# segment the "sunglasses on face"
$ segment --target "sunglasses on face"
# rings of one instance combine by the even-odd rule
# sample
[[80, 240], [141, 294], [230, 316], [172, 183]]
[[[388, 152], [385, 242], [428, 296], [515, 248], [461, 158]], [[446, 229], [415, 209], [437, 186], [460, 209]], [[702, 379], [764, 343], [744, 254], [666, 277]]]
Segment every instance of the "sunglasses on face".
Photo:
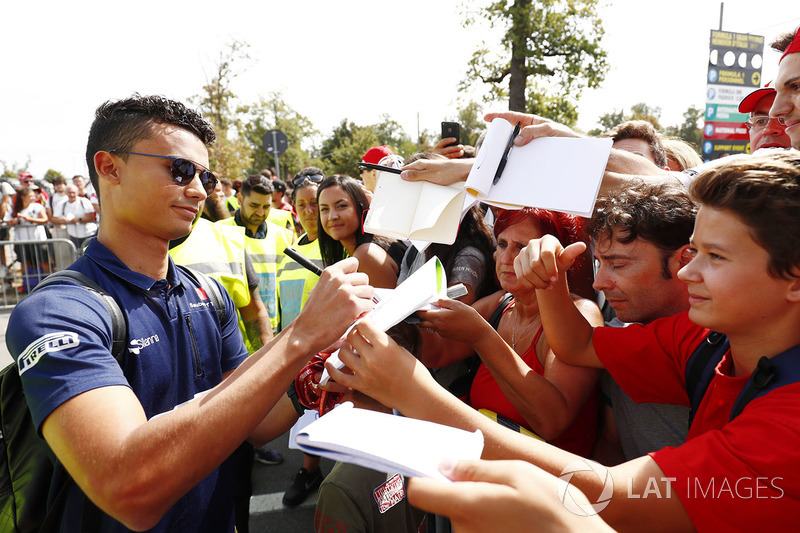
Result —
[[171, 160], [170, 170], [173, 182], [179, 186], [186, 186], [192, 181], [199, 171], [199, 177], [205, 191], [209, 195], [215, 190], [217, 183], [217, 179], [213, 173], [208, 169], [188, 159], [179, 157], [150, 154], [118, 150], [110, 150], [109, 153], [123, 153], [131, 155], [137, 155]]
[[292, 182], [294, 187], [296, 187], [308, 181], [312, 183], [318, 184], [322, 182], [324, 176], [317, 174], [312, 175], [305, 175], [294, 178]]

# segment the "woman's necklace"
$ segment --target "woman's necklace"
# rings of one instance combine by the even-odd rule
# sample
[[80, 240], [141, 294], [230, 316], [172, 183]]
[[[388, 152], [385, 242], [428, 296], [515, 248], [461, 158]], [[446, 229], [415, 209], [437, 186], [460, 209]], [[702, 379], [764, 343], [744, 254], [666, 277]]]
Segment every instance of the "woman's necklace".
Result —
[[[514, 325], [512, 329], [512, 348], [516, 353], [516, 343], [517, 341], [516, 332], [518, 317], [518, 312], [516, 308], [514, 310], [515, 318]], [[530, 328], [535, 321], [535, 316], [534, 319], [528, 324], [520, 335], [519, 339], [521, 339]]]

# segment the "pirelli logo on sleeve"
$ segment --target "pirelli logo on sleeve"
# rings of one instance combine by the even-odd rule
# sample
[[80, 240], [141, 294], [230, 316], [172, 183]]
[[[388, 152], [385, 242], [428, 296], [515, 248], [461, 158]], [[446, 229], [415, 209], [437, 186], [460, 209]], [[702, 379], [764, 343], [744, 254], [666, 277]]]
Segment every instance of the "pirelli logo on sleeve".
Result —
[[56, 332], [47, 334], [32, 342], [23, 352], [18, 361], [19, 374], [21, 375], [36, 364], [44, 354], [55, 352], [78, 346], [80, 343], [77, 334], [73, 332]]

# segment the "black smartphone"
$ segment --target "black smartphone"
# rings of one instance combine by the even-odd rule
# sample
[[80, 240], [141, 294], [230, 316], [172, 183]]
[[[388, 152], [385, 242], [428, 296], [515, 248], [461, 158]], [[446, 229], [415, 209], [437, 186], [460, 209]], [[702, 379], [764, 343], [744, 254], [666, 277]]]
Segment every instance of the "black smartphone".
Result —
[[455, 137], [456, 141], [447, 145], [447, 146], [451, 146], [461, 144], [460, 133], [460, 124], [457, 122], [450, 122], [443, 121], [441, 124], [441, 138]]

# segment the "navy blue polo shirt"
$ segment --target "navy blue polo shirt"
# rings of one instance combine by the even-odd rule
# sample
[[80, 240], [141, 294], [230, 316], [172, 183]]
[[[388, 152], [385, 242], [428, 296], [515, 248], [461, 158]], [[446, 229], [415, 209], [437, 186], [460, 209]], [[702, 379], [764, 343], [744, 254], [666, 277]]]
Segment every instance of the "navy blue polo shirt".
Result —
[[[220, 291], [224, 296], [227, 318], [220, 327], [213, 304], [196, 281], [175, 266], [170, 257], [167, 279], [156, 280], [132, 271], [95, 239], [91, 242], [84, 255], [70, 267], [91, 277], [118, 302], [128, 321], [128, 345], [122, 369], [111, 353], [112, 329], [109, 313], [102, 302], [83, 288], [75, 285], [51, 285], [26, 297], [17, 305], [9, 320], [6, 338], [8, 348], [18, 364], [34, 422], [38, 429], [49, 414], [68, 399], [94, 388], [118, 385], [130, 387], [139, 399], [148, 418], [167, 412], [220, 383], [225, 372], [235, 369], [248, 355], [239, 330], [235, 306], [220, 285]], [[224, 464], [181, 499], [165, 516], [155, 531], [224, 531], [233, 529], [233, 485], [228, 466]], [[76, 488], [67, 503], [68, 512], [82, 509], [82, 493]], [[105, 516], [103, 531], [124, 531], [123, 526]], [[80, 529], [76, 518], [75, 531]]]

